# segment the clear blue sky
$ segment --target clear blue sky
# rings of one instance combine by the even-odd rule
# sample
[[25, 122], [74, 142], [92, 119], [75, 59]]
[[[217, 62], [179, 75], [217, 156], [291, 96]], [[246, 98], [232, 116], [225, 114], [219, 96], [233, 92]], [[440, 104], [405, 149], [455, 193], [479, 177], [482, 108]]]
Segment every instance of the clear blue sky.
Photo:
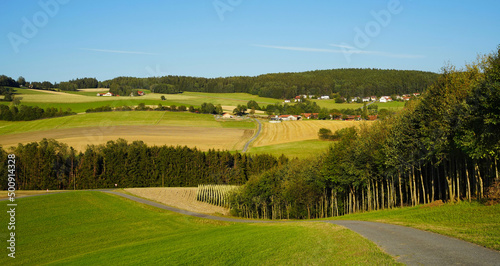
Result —
[[[122, 76], [142, 77], [168, 75], [180, 75], [210, 77], [245, 75], [253, 76], [266, 73], [303, 71], [320, 69], [353, 68], [409, 69], [438, 72], [446, 62], [459, 66], [475, 60], [478, 54], [491, 53], [500, 43], [500, 0], [465, 1], [454, 0], [384, 0], [344, 1], [322, 0], [312, 1], [284, 0], [269, 1], [259, 0], [148, 0], [141, 1], [51, 0], [30, 1], [18, 0], [0, 0], [0, 73], [16, 78], [23, 76], [29, 81], [45, 81], [58, 82], [81, 77], [94, 77], [101, 80]], [[45, 8], [39, 3], [48, 3]]]

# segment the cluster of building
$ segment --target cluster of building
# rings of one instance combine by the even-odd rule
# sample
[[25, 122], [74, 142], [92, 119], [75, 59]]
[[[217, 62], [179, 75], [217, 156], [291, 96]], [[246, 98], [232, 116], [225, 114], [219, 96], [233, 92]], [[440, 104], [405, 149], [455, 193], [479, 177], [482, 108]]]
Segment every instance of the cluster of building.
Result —
[[[376, 96], [373, 96], [369, 97], [362, 97], [364, 98], [358, 97], [353, 97], [351, 100], [351, 102], [357, 102], [360, 98], [362, 101], [363, 102], [372, 102], [379, 101], [380, 103], [384, 103], [393, 101], [392, 97], [390, 96], [382, 96], [379, 98], [376, 97]], [[415, 93], [411, 94], [407, 94], [401, 95], [403, 96], [397, 95], [395, 96], [396, 100], [405, 101], [406, 101], [410, 100], [412, 96], [416, 97], [420, 96], [420, 93]]]
[[[271, 121], [294, 121], [308, 119], [318, 119], [319, 113], [303, 113], [300, 115], [272, 115], [268, 117]], [[344, 116], [340, 114], [329, 114], [329, 120], [333, 120], [354, 121], [361, 120], [361, 115], [348, 115]], [[367, 120], [371, 120], [372, 121], [377, 119], [379, 117], [376, 115], [369, 115]]]
[[[360, 99], [364, 102], [373, 102], [378, 101], [382, 103], [390, 102], [393, 101], [392, 97], [390, 96], [382, 96], [379, 98], [376, 96], [372, 96], [370, 97], [355, 97], [351, 98], [351, 102], [356, 102]], [[300, 102], [302, 101], [302, 99], [308, 99], [329, 100], [330, 96], [326, 95], [317, 97], [313, 95], [300, 95], [298, 96], [297, 96], [293, 99], [285, 99], [283, 103]], [[416, 97], [420, 96], [420, 93], [415, 93], [411, 94], [397, 95], [395, 100], [406, 101], [410, 100], [412, 96]], [[343, 101], [347, 101], [346, 97]]]
[[[302, 99], [313, 99], [315, 98], [319, 100], [329, 100], [330, 98], [330, 96], [326, 95], [317, 97], [313, 95], [300, 95], [298, 96], [294, 97], [293, 102], [302, 102]], [[284, 103], [291, 103], [292, 101], [293, 100], [288, 99], [286, 99], [285, 98]]]

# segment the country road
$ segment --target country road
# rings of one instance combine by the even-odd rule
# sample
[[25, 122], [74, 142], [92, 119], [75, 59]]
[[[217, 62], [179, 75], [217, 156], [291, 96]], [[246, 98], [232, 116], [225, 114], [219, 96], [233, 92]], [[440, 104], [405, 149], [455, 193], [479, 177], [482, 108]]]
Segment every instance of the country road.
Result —
[[242, 151], [242, 152], [246, 152], [251, 142], [252, 142], [258, 137], [261, 132], [262, 126], [261, 122], [257, 119], [254, 118], [254, 120], [258, 122], [258, 130], [256, 134], [246, 143]]

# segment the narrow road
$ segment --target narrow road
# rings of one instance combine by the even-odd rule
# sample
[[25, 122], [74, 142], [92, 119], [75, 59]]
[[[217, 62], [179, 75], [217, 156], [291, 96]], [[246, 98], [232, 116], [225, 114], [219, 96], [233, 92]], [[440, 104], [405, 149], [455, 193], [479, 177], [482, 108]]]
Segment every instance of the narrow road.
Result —
[[254, 118], [254, 120], [258, 122], [258, 130], [256, 134], [246, 143], [242, 151], [242, 152], [246, 152], [251, 142], [252, 142], [258, 137], [261, 132], [262, 126], [261, 122], [257, 119]]
[[364, 237], [378, 245], [382, 250], [395, 257], [397, 261], [410, 265], [500, 265], [500, 252], [492, 250], [467, 242], [457, 239], [429, 232], [402, 226], [373, 222], [339, 220], [326, 222], [343, 226], [358, 233]]
[[[457, 239], [408, 227], [374, 222], [338, 220], [327, 221], [323, 220], [315, 222], [325, 222], [343, 226], [359, 234], [378, 245], [382, 250], [394, 257], [399, 262], [410, 265], [500, 265], [500, 252], [492, 250], [467, 242]], [[263, 223], [280, 222], [278, 221], [269, 221], [242, 219], [214, 216], [196, 213], [171, 207], [144, 199], [118, 192], [110, 191], [103, 191], [105, 192], [124, 197], [131, 200], [163, 209], [183, 214], [197, 217], [230, 222], [257, 223]]]

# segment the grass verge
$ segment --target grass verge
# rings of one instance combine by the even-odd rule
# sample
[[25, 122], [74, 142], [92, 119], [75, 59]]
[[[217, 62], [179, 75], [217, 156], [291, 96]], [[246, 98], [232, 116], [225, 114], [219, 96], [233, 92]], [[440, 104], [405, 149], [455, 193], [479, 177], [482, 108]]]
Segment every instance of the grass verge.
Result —
[[[334, 264], [396, 264], [393, 258], [383, 252], [374, 244], [347, 229], [329, 224], [315, 223], [237, 224], [215, 221], [186, 216], [162, 210], [127, 200], [120, 197], [99, 192], [72, 192], [17, 199], [16, 217], [16, 259], [11, 259], [6, 254], [0, 257], [0, 265], [52, 264], [95, 264], [118, 265], [153, 264], [220, 265], [236, 264], [253, 265], [274, 265], [303, 264], [311, 265]], [[2, 226], [1, 233], [3, 239], [7, 236], [7, 226]], [[4, 214], [1, 219], [2, 224], [7, 224], [7, 218]]]

